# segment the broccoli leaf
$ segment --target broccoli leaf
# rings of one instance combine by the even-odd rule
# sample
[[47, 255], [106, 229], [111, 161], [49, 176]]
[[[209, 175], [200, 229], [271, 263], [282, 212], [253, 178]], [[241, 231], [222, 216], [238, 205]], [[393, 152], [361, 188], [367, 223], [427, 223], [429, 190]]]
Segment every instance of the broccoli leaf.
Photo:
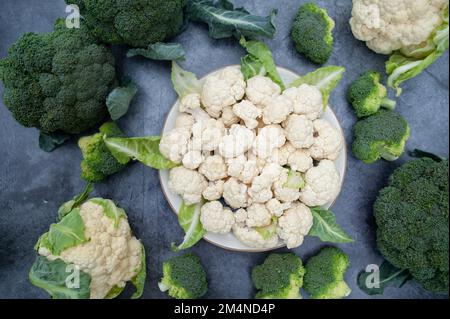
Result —
[[141, 297], [142, 296], [145, 283], [146, 275], [146, 258], [145, 249], [143, 245], [141, 243], [141, 263], [140, 268], [136, 275], [132, 278], [131, 283], [135, 286], [136, 290], [133, 294], [131, 298], [133, 299], [137, 299]]
[[[393, 287], [400, 288], [407, 282], [413, 278], [407, 269], [401, 269], [397, 268], [385, 260], [381, 265], [376, 273], [363, 271], [359, 274], [357, 282], [360, 289], [369, 295], [382, 295], [387, 287]], [[369, 282], [371, 287], [376, 279], [379, 280], [377, 287], [369, 288], [368, 286]], [[376, 274], [378, 276], [373, 276]]]
[[294, 81], [288, 86], [293, 87], [297, 87], [302, 84], [306, 84], [311, 85], [317, 87], [321, 91], [325, 108], [328, 104], [328, 100], [331, 93], [334, 89], [339, 83], [345, 71], [345, 67], [335, 66], [327, 66], [318, 69], [305, 75], [300, 77]]
[[117, 228], [119, 224], [121, 218], [126, 218], [126, 214], [124, 210], [116, 206], [114, 202], [108, 199], [98, 198], [94, 198], [89, 201], [96, 204], [102, 206], [105, 216], [111, 219], [114, 223], [114, 227]]
[[180, 98], [182, 98], [189, 94], [194, 93], [201, 93], [202, 87], [200, 82], [195, 74], [184, 70], [174, 61], [172, 64], [172, 72], [171, 77], [174, 88]]
[[272, 38], [276, 31], [274, 20], [278, 10], [272, 10], [271, 14], [266, 17], [262, 17], [249, 14], [244, 8], [234, 9], [232, 4], [228, 1], [220, 1], [216, 3], [210, 0], [189, 0], [187, 8], [187, 15], [189, 20], [207, 23], [209, 27], [209, 36], [216, 39], [226, 38], [239, 35], [248, 36], [263, 36]]
[[[42, 256], [38, 256], [35, 261], [29, 273], [29, 279], [32, 284], [47, 291], [54, 299], [90, 299], [90, 285], [91, 279], [89, 275], [80, 270], [69, 266], [62, 260], [58, 259], [51, 261]], [[72, 280], [79, 279], [78, 283], [70, 281]], [[74, 285], [74, 287], [69, 286], [69, 284]], [[78, 275], [74, 272], [76, 269]]]
[[179, 165], [167, 159], [160, 153], [159, 149], [160, 137], [158, 136], [150, 136], [148, 137], [120, 138], [105, 138], [104, 141], [111, 153], [119, 163], [125, 164], [132, 160], [136, 160], [147, 166], [157, 169], [169, 169]]
[[135, 96], [138, 90], [135, 84], [130, 81], [126, 86], [122, 87], [118, 87], [113, 90], [108, 96], [106, 100], [106, 104], [112, 120], [115, 121], [117, 120], [126, 114], [129, 108], [131, 102]]
[[332, 211], [320, 208], [321, 207], [311, 207], [311, 212], [313, 216], [313, 225], [309, 232], [309, 236], [314, 236], [319, 237], [322, 241], [326, 242], [339, 243], [350, 243], [354, 241], [341, 227], [337, 224], [336, 219]]
[[63, 218], [68, 214], [75, 208], [79, 206], [88, 198], [94, 187], [92, 183], [87, 183], [84, 189], [81, 193], [77, 195], [71, 200], [62, 204], [59, 208], [58, 211], [58, 215], [60, 221]]
[[150, 44], [147, 49], [130, 49], [127, 54], [128, 58], [140, 55], [146, 58], [154, 60], [165, 60], [169, 61], [180, 60], [184, 59], [186, 53], [182, 45], [178, 43], [165, 43], [159, 42], [154, 44]]
[[203, 203], [190, 205], [188, 206], [183, 202], [179, 210], [178, 216], [178, 220], [180, 225], [185, 232], [185, 235], [182, 243], [178, 246], [173, 242], [171, 246], [173, 251], [178, 251], [189, 248], [196, 244], [200, 240], [202, 239], [206, 232], [203, 227], [200, 221], [200, 210]]
[[39, 135], [39, 146], [43, 151], [47, 152], [51, 152], [69, 140], [71, 136], [68, 134], [58, 131], [51, 133], [45, 133], [41, 131]]
[[[244, 58], [247, 62], [251, 60], [253, 68], [259, 68], [259, 72], [261, 72], [263, 68], [268, 76], [270, 78], [279, 85], [283, 91], [285, 87], [284, 84], [279, 74], [271, 52], [265, 43], [258, 41], [254, 40], [250, 41], [246, 41], [244, 37], [241, 37], [240, 43], [247, 51], [250, 57], [246, 58], [245, 56]], [[257, 66], [257, 62], [259, 62], [261, 66]], [[248, 68], [247, 64], [244, 68]], [[248, 73], [248, 69], [244, 71]]]
[[409, 155], [412, 157], [419, 158], [423, 158], [425, 157], [430, 158], [436, 161], [436, 162], [440, 162], [445, 159], [446, 158], [444, 158], [432, 153], [417, 149], [412, 150], [414, 151], [409, 152]]

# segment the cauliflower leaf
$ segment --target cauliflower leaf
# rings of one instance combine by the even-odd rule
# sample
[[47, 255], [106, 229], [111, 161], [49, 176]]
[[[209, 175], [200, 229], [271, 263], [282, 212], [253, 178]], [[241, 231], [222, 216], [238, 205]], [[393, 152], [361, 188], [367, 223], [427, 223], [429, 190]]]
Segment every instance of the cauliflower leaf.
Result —
[[131, 283], [135, 286], [136, 290], [133, 294], [131, 298], [133, 299], [137, 299], [141, 297], [142, 295], [145, 283], [146, 275], [146, 258], [145, 249], [143, 245], [141, 243], [141, 251], [142, 249], [141, 258], [141, 263], [140, 268], [136, 275], [132, 278]]
[[84, 189], [81, 193], [77, 195], [71, 200], [64, 203], [59, 207], [58, 212], [58, 216], [59, 220], [63, 219], [66, 215], [70, 213], [74, 208], [78, 207], [85, 201], [86, 201], [89, 196], [89, 195], [93, 190], [94, 187], [92, 183], [87, 183]]
[[149, 59], [156, 60], [162, 60], [169, 61], [180, 60], [184, 59], [186, 53], [182, 45], [178, 43], [167, 43], [157, 42], [159, 43], [150, 44], [147, 49], [140, 49], [142, 48], [134, 49], [130, 49], [127, 54], [127, 58], [138, 56], [142, 56]]
[[174, 89], [177, 93], [180, 99], [191, 93], [196, 93], [200, 94], [202, 90], [202, 86], [196, 75], [194, 73], [183, 70], [174, 60], [172, 66], [171, 78], [173, 85]]
[[341, 243], [350, 243], [355, 241], [337, 224], [336, 219], [332, 211], [320, 208], [321, 207], [314, 207], [310, 209], [313, 216], [313, 225], [308, 235], [318, 237], [324, 242]]
[[116, 206], [114, 202], [108, 199], [98, 198], [94, 198], [90, 200], [91, 202], [96, 204], [102, 206], [104, 214], [114, 222], [114, 227], [117, 228], [119, 224], [121, 218], [125, 218], [126, 214], [124, 210]]
[[178, 246], [173, 242], [171, 246], [173, 251], [178, 251], [189, 248], [195, 245], [198, 241], [202, 239], [206, 232], [202, 225], [200, 221], [201, 209], [202, 203], [199, 204], [187, 205], [183, 202], [179, 210], [178, 216], [178, 220], [180, 225], [185, 232], [185, 235], [182, 243]]

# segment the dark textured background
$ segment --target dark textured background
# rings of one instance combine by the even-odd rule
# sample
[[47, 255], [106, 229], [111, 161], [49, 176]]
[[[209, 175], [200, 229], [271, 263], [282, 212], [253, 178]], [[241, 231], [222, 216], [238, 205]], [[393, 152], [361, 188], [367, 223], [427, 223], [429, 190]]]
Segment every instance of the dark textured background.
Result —
[[[42, 152], [38, 146], [38, 132], [34, 129], [25, 129], [15, 122], [5, 106], [0, 101], [0, 298], [45, 298], [49, 295], [28, 283], [27, 273], [35, 257], [33, 246], [38, 238], [55, 219], [58, 205], [82, 190], [83, 182], [79, 179], [81, 155], [74, 141], [51, 153]], [[169, 248], [170, 242], [182, 240], [182, 233], [161, 192], [157, 172], [140, 164], [134, 164], [124, 171], [112, 177], [106, 182], [96, 186], [95, 195], [113, 199], [126, 210], [137, 237], [143, 240], [147, 251], [148, 277], [144, 298], [166, 298], [157, 288], [163, 260], [173, 255]], [[382, 260], [375, 248], [374, 226], [371, 207], [379, 189], [385, 185], [388, 175], [409, 157], [405, 155], [395, 162], [380, 161], [369, 166], [356, 160], [349, 154], [348, 171], [342, 192], [333, 208], [339, 223], [355, 238], [355, 244], [340, 245], [350, 256], [352, 266], [345, 277], [353, 290], [350, 298], [369, 298], [356, 287], [356, 275], [370, 263], [378, 263]], [[396, 109], [406, 117], [413, 133], [406, 147], [425, 149], [448, 157], [449, 97], [448, 53], [421, 75], [407, 82]], [[170, 82], [170, 65], [138, 58], [125, 59], [125, 48], [115, 48], [120, 73], [130, 75], [139, 87], [139, 92], [129, 112], [119, 123], [129, 136], [159, 134], [166, 114], [176, 98]], [[345, 88], [361, 72], [369, 68], [383, 71], [385, 57], [372, 52], [352, 36], [348, 22], [351, 10], [351, 0], [323, 1], [318, 3], [328, 9], [330, 14], [336, 21], [334, 53], [328, 63], [345, 66], [347, 71], [343, 80], [330, 99], [345, 132], [347, 143], [351, 143], [355, 117], [345, 100]], [[262, 262], [267, 254], [236, 253], [223, 250], [202, 241], [192, 250], [200, 255], [207, 270], [210, 286], [207, 298], [251, 298], [254, 294], [250, 276], [251, 267]], [[0, 0], [0, 58], [6, 56], [8, 47], [24, 32], [46, 32], [52, 30], [53, 21], [58, 17], [65, 16], [64, 0]], [[244, 52], [234, 39], [216, 41], [209, 38], [205, 26], [191, 24], [186, 32], [174, 40], [183, 44], [188, 53], [183, 66], [201, 76], [220, 67], [238, 63]], [[278, 32], [273, 40], [268, 41], [278, 65], [302, 73], [314, 70], [314, 66], [296, 52], [289, 38], [290, 24], [301, 1], [286, 0], [234, 1], [254, 14], [267, 15], [272, 7], [279, 7], [277, 20]], [[423, 290], [416, 283], [409, 283], [401, 289], [387, 289], [384, 298], [440, 298]], [[295, 252], [305, 258], [316, 252], [324, 244], [314, 238], [308, 238]]]

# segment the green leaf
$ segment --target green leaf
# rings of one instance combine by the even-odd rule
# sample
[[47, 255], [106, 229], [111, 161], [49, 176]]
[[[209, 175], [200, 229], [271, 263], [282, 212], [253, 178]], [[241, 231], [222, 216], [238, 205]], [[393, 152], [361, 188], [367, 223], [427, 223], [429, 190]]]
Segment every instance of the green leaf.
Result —
[[68, 214], [75, 208], [81, 205], [88, 198], [94, 187], [92, 183], [88, 182], [90, 183], [87, 183], [84, 189], [81, 193], [77, 195], [71, 200], [64, 203], [60, 206], [58, 210], [58, 214], [59, 220], [60, 220]]
[[233, 36], [241, 35], [246, 36], [263, 36], [273, 38], [276, 31], [274, 23], [274, 19], [278, 11], [274, 9], [268, 17], [262, 17], [249, 14], [244, 8], [232, 9], [232, 4], [228, 1], [220, 1], [216, 3], [210, 0], [192, 0], [188, 2], [187, 11], [188, 20], [207, 23], [209, 27], [209, 36], [215, 39], [227, 38]]
[[113, 90], [108, 96], [106, 100], [106, 103], [110, 116], [113, 121], [117, 120], [126, 114], [129, 108], [131, 102], [136, 94], [138, 90], [135, 84], [130, 81], [125, 87], [118, 87]]
[[[253, 63], [253, 67], [255, 67], [255, 61], [258, 61], [264, 69], [268, 77], [273, 81], [279, 85], [282, 90], [284, 90], [285, 86], [277, 70], [277, 68], [271, 52], [265, 43], [258, 41], [254, 40], [250, 41], [246, 41], [244, 37], [241, 37], [240, 43], [248, 52], [251, 58], [243, 58], [247, 60], [252, 59]], [[261, 66], [259, 70], [261, 72]], [[242, 64], [241, 67], [242, 70]]]
[[105, 297], [105, 299], [113, 299], [117, 297], [122, 293], [125, 288], [125, 286], [121, 287], [117, 286], [114, 286], [108, 293]]
[[171, 78], [173, 85], [174, 89], [177, 93], [180, 99], [189, 94], [194, 93], [201, 93], [202, 89], [202, 85], [195, 74], [184, 70], [174, 61], [172, 64], [172, 69]]
[[136, 290], [132, 296], [131, 298], [133, 299], [137, 299], [141, 297], [143, 292], [145, 283], [146, 275], [146, 256], [144, 247], [141, 243], [141, 263], [140, 268], [135, 277], [133, 277], [131, 281], [134, 286], [135, 286]]
[[178, 216], [178, 220], [180, 225], [185, 232], [185, 236], [183, 242], [178, 246], [174, 243], [172, 243], [172, 251], [178, 251], [189, 248], [196, 244], [200, 240], [201, 240], [206, 233], [200, 221], [200, 210], [203, 203], [190, 205], [191, 206], [186, 205], [185, 205], [184, 201], [179, 210]]
[[147, 49], [130, 49], [127, 54], [128, 58], [140, 55], [146, 58], [154, 60], [164, 60], [168, 61], [179, 60], [184, 59], [186, 53], [182, 45], [178, 43], [167, 43], [157, 42], [159, 43], [150, 44]]
[[255, 229], [261, 236], [264, 240], [267, 240], [271, 238], [275, 235], [276, 235], [278, 219], [277, 217], [273, 217], [272, 220], [271, 224], [270, 224], [267, 226], [259, 227], [255, 227]]
[[100, 198], [94, 198], [89, 201], [95, 204], [100, 205], [103, 209], [104, 214], [114, 222], [114, 227], [117, 228], [119, 224], [121, 218], [126, 218], [126, 214], [124, 210], [116, 206], [114, 202], [112, 200]]
[[29, 273], [29, 279], [32, 284], [47, 291], [51, 295], [53, 299], [90, 299], [90, 285], [91, 279], [89, 275], [80, 270], [79, 271], [79, 283], [78, 288], [74, 287], [68, 287], [67, 283], [71, 283], [71, 276], [73, 273], [73, 267], [68, 269], [68, 265], [62, 260], [58, 259], [51, 261], [42, 256], [38, 256], [35, 261]]
[[301, 173], [293, 170], [289, 170], [288, 176], [287, 180], [283, 186], [283, 187], [287, 188], [298, 189], [296, 190], [301, 189], [305, 186], [305, 182], [303, 178]]
[[75, 208], [60, 221], [58, 223], [50, 225], [49, 231], [41, 236], [36, 246], [36, 249], [43, 247], [47, 248], [53, 255], [58, 256], [63, 251], [69, 248], [77, 246], [89, 240], [85, 236], [84, 231], [85, 227], [78, 208]]
[[243, 74], [246, 81], [251, 78], [255, 76], [260, 75], [264, 76], [266, 73], [266, 71], [264, 67], [260, 61], [251, 55], [247, 55], [241, 58], [241, 71]]
[[167, 159], [160, 153], [159, 149], [160, 137], [158, 136], [152, 136], [148, 137], [120, 138], [105, 138], [104, 141], [111, 153], [119, 163], [125, 164], [132, 160], [136, 160], [147, 166], [157, 169], [169, 169], [179, 165]]
[[355, 241], [337, 224], [337, 223], [334, 215], [332, 211], [320, 208], [321, 207], [314, 207], [310, 208], [313, 216], [313, 225], [310, 230], [309, 235], [319, 237], [323, 242], [340, 243], [350, 243]]
[[298, 78], [289, 85], [291, 87], [298, 87], [303, 84], [306, 84], [317, 87], [321, 91], [325, 108], [328, 104], [328, 100], [331, 93], [341, 80], [345, 71], [345, 67], [335, 66], [325, 66]]
[[369, 295], [382, 295], [387, 287], [393, 287], [400, 288], [407, 282], [413, 278], [407, 269], [400, 269], [395, 267], [385, 260], [378, 269], [379, 278], [378, 287], [368, 288], [368, 280], [370, 284], [374, 284], [374, 272], [370, 272], [362, 271], [358, 276], [357, 282], [360, 289]]
[[58, 132], [48, 133], [40, 132], [39, 137], [39, 146], [43, 151], [47, 152], [51, 152], [69, 140], [71, 136], [68, 134], [62, 132], [56, 131]]
[[435, 160], [436, 162], [440, 162], [446, 158], [444, 158], [439, 156], [435, 154], [417, 149], [412, 150], [414, 151], [409, 152], [409, 154], [411, 157], [420, 158], [426, 157]]

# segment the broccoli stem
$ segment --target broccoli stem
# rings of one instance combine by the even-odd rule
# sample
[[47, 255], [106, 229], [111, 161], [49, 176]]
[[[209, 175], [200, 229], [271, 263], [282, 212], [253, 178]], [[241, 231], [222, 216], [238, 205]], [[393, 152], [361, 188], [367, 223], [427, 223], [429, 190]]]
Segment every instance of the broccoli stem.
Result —
[[385, 108], [389, 110], [394, 110], [396, 106], [396, 101], [392, 100], [388, 98], [384, 98], [381, 103], [380, 105]]

